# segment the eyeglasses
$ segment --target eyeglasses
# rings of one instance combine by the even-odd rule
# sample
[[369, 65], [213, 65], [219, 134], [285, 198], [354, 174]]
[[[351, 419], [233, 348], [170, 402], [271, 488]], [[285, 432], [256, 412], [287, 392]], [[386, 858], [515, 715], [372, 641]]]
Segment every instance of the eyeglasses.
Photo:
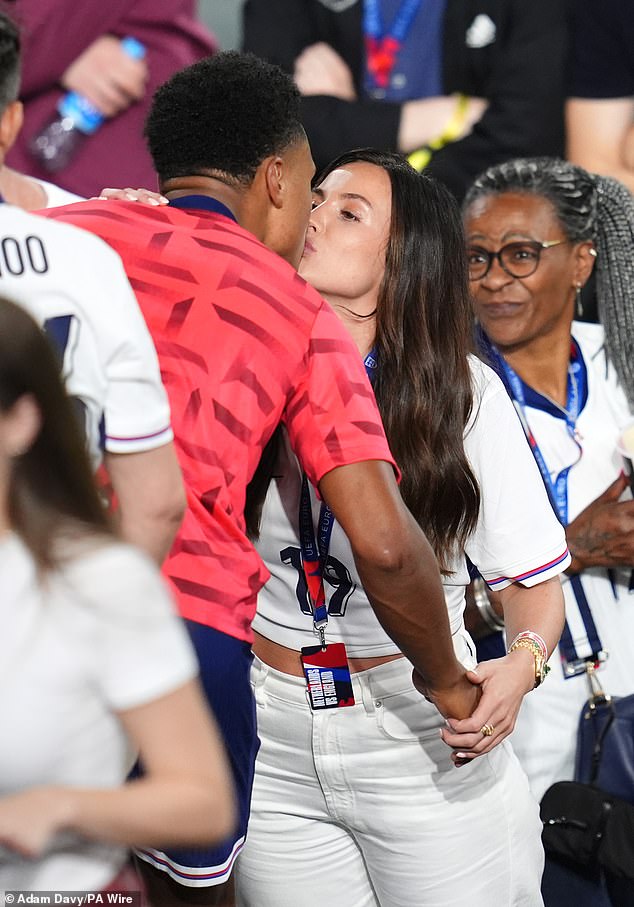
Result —
[[541, 242], [528, 240], [509, 243], [496, 252], [473, 246], [467, 249], [469, 280], [482, 280], [488, 273], [494, 260], [497, 259], [502, 269], [513, 278], [524, 278], [534, 274], [539, 264], [542, 251], [570, 241], [566, 239]]

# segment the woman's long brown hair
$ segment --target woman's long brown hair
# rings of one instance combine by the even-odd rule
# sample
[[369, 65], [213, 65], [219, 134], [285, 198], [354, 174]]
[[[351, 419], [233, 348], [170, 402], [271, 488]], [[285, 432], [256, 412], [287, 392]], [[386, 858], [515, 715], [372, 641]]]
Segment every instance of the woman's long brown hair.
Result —
[[431, 543], [442, 570], [447, 573], [454, 551], [462, 547], [476, 523], [480, 504], [479, 486], [464, 452], [464, 431], [474, 403], [468, 355], [473, 345], [473, 317], [469, 298], [464, 235], [458, 204], [443, 185], [416, 172], [399, 155], [367, 149], [351, 151], [335, 159], [317, 178], [318, 183], [334, 170], [356, 162], [365, 162], [381, 168], [389, 175], [392, 191], [391, 220], [384, 277], [379, 292], [376, 313], [376, 350], [378, 365], [374, 387], [386, 434], [394, 456], [402, 472], [401, 495]]
[[54, 353], [37, 325], [25, 311], [5, 298], [0, 298], [0, 412], [7, 413], [20, 398], [26, 395], [32, 397], [39, 411], [41, 422], [40, 430], [30, 448], [12, 461], [9, 479], [8, 506], [10, 524], [31, 552], [40, 569], [55, 566], [59, 558], [56, 543], [59, 532], [76, 527], [99, 535], [110, 534], [108, 521], [97, 492], [83, 437], [70, 400], [65, 394]]

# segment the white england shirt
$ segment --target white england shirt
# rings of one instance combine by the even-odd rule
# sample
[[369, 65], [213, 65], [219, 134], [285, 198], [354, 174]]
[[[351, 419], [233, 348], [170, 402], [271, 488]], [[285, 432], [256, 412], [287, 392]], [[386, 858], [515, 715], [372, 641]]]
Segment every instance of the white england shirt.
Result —
[[[538, 470], [528, 446], [516, 412], [500, 380], [489, 367], [473, 357], [470, 361], [474, 390], [473, 412], [465, 433], [465, 450], [481, 490], [481, 504], [476, 527], [464, 551], [494, 589], [503, 588], [515, 581], [529, 587], [560, 573], [569, 563], [564, 531], [553, 513]], [[263, 510], [258, 550], [272, 576], [260, 594], [253, 628], [262, 635], [294, 650], [317, 642], [302, 574], [298, 525], [301, 473], [298, 463], [287, 444], [276, 472], [279, 477], [271, 484]], [[380, 656], [398, 653], [398, 648], [381, 627], [361, 585], [348, 541], [340, 526], [335, 524], [331, 538], [325, 578], [329, 617], [326, 633], [327, 642], [344, 642], [350, 657]], [[456, 555], [452, 574], [443, 581], [452, 635], [462, 633], [465, 590], [470, 578], [463, 552]], [[313, 520], [316, 533], [320, 504], [312, 491]]]
[[98, 466], [103, 449], [116, 453], [139, 452], [162, 446], [172, 440], [168, 399], [162, 385], [155, 349], [118, 255], [100, 239], [73, 226], [52, 221], [7, 204], [0, 204], [0, 293], [25, 308], [43, 328], [58, 352], [62, 372], [69, 394], [77, 399], [93, 462]]

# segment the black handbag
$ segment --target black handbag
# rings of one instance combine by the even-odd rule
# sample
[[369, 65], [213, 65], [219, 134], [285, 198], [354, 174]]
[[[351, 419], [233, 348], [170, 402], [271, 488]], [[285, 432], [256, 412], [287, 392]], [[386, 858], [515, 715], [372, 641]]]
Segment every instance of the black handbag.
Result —
[[546, 791], [539, 806], [543, 825], [542, 840], [547, 853], [587, 868], [600, 868], [618, 878], [634, 880], [634, 695], [612, 699], [600, 689], [590, 662], [587, 671], [591, 694], [580, 715], [574, 782], [557, 782]]

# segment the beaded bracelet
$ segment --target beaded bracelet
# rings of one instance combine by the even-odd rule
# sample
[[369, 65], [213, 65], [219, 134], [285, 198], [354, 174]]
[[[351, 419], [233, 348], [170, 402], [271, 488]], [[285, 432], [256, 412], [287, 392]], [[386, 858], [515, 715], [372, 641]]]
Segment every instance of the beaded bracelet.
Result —
[[548, 652], [546, 644], [542, 637], [534, 631], [524, 630], [518, 633], [509, 647], [508, 652], [519, 640], [526, 639], [532, 641], [539, 649], [543, 658], [548, 659]]

